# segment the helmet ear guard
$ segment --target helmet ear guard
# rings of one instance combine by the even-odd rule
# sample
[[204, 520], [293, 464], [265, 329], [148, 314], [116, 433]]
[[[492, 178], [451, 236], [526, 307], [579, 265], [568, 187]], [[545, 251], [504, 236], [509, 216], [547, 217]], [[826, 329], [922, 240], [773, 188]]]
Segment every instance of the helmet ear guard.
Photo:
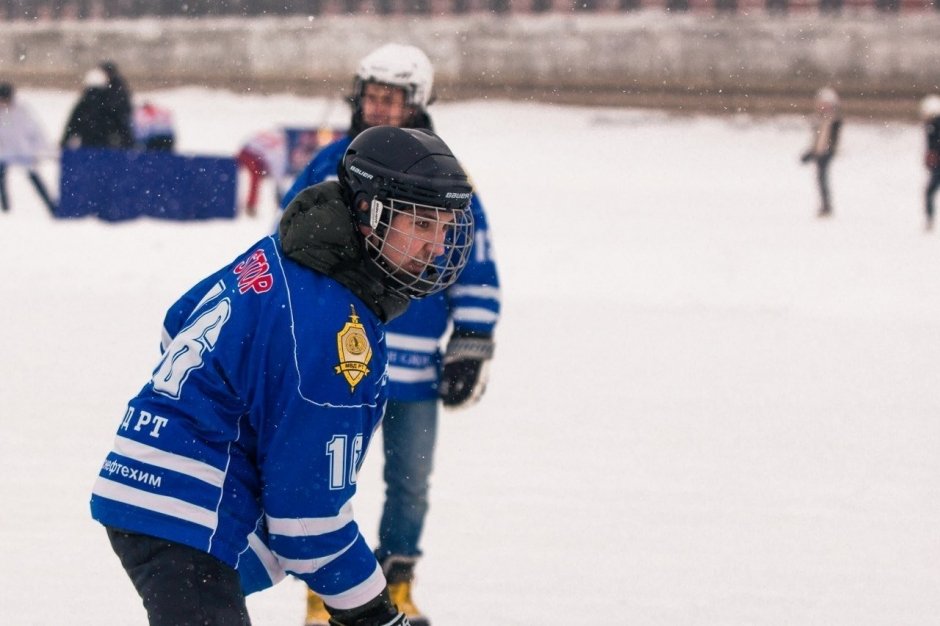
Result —
[[382, 202], [376, 197], [370, 201], [369, 218], [369, 226], [374, 230], [378, 227], [384, 206]]

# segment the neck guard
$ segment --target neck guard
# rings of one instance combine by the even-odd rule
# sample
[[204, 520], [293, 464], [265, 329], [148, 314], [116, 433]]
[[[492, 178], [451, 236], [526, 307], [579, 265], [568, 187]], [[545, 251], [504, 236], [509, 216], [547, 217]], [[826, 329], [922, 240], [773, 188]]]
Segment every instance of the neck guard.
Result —
[[345, 201], [339, 183], [328, 181], [305, 189], [293, 199], [285, 211], [278, 229], [283, 252], [290, 259], [306, 267], [326, 275], [347, 287], [356, 295], [384, 322], [388, 322], [405, 312], [410, 301], [408, 297], [394, 290], [384, 282], [384, 275], [367, 255], [353, 216]]

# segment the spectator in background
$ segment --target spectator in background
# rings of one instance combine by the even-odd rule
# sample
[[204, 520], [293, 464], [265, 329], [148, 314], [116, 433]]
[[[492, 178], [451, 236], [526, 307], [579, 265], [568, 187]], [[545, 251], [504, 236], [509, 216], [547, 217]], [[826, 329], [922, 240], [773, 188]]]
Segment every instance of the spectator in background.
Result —
[[83, 93], [71, 112], [61, 140], [61, 147], [69, 149], [90, 147], [128, 149], [134, 147], [130, 105], [128, 99], [129, 93], [122, 79], [118, 76], [113, 83], [104, 69], [100, 66], [92, 69], [85, 76]]
[[[389, 352], [389, 398], [382, 427], [385, 461], [386, 498], [380, 523], [377, 556], [385, 574], [393, 602], [403, 610], [413, 626], [428, 626], [429, 620], [413, 602], [412, 587], [415, 566], [422, 553], [419, 545], [429, 505], [429, 479], [432, 471], [440, 402], [452, 409], [472, 406], [483, 394], [494, 349], [493, 334], [500, 312], [499, 283], [485, 213], [477, 194], [470, 202], [475, 224], [474, 244], [466, 270], [451, 288], [412, 304], [406, 313], [388, 325], [386, 334]], [[295, 181], [282, 202], [285, 206], [307, 187], [335, 177], [344, 152], [364, 130], [378, 125], [431, 129], [432, 123], [426, 108], [431, 100], [434, 68], [422, 50], [410, 45], [386, 44], [361, 60], [354, 79], [353, 110], [348, 134], [320, 150]], [[330, 621], [323, 599], [312, 592], [308, 593], [306, 626], [326, 626]], [[442, 355], [441, 342], [447, 339], [447, 349]]]
[[285, 189], [296, 174], [304, 168], [319, 146], [332, 142], [338, 133], [329, 127], [315, 128], [301, 128], [286, 127], [262, 131], [250, 137], [240, 150], [236, 157], [239, 168], [245, 170], [249, 176], [248, 187], [244, 202], [244, 210], [247, 215], [256, 216], [259, 190], [264, 179], [270, 177], [274, 183], [276, 204], [280, 205]]
[[104, 72], [107, 77], [108, 83], [108, 94], [111, 108], [118, 114], [124, 116], [130, 121], [132, 118], [132, 95], [129, 87], [126, 81], [120, 72], [117, 65], [113, 61], [107, 60], [99, 63], [98, 67]]
[[134, 109], [133, 120], [133, 128], [136, 147], [143, 150], [166, 151], [172, 151], [175, 143], [175, 135], [173, 115], [170, 110], [148, 101]]
[[244, 210], [247, 215], [254, 217], [257, 213], [258, 193], [263, 179], [271, 177], [274, 182], [277, 204], [280, 205], [283, 193], [282, 186], [287, 175], [287, 141], [284, 133], [279, 130], [266, 130], [251, 136], [242, 147], [236, 156], [238, 167], [245, 170], [249, 177], [247, 193], [244, 202]]
[[933, 198], [935, 193], [940, 186], [940, 95], [931, 94], [922, 100], [920, 110], [921, 118], [925, 124], [926, 140], [925, 164], [929, 172], [929, 177], [925, 192], [925, 211], [926, 217], [925, 230], [929, 231], [933, 229], [934, 211], [934, 205]]
[[54, 214], [56, 208], [36, 170], [39, 158], [52, 153], [44, 133], [27, 106], [17, 101], [13, 85], [9, 83], [0, 83], [0, 207], [5, 212], [9, 211], [10, 206], [6, 185], [6, 171], [8, 165], [16, 165], [25, 167], [32, 184], [48, 209]]
[[812, 132], [812, 142], [810, 148], [800, 157], [803, 163], [815, 161], [817, 168], [817, 177], [821, 201], [818, 213], [818, 217], [829, 217], [832, 213], [828, 179], [828, 171], [830, 162], [836, 150], [842, 122], [839, 97], [832, 87], [825, 87], [818, 91], [815, 98], [815, 115]]

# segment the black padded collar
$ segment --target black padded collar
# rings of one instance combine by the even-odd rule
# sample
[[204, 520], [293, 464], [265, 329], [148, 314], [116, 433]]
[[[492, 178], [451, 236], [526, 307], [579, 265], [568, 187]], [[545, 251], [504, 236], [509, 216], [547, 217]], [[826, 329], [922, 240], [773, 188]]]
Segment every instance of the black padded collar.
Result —
[[331, 277], [350, 289], [384, 322], [388, 322], [405, 312], [410, 301], [408, 297], [394, 290], [384, 282], [385, 276], [368, 256], [353, 216], [344, 198], [339, 182], [327, 181], [305, 189], [294, 198], [285, 211], [278, 228], [282, 249], [287, 257], [302, 265]]

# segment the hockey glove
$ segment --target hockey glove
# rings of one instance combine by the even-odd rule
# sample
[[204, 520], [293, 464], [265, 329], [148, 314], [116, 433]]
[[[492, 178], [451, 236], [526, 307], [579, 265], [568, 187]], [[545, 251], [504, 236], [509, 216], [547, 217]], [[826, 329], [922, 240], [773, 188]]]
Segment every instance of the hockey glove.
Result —
[[443, 360], [444, 364], [439, 393], [444, 405], [451, 408], [464, 408], [475, 404], [480, 398], [485, 390], [488, 377], [488, 366], [494, 352], [494, 344], [491, 338], [487, 336], [458, 335], [451, 337]]
[[364, 605], [353, 609], [343, 610], [333, 609], [327, 606], [331, 616], [329, 622], [330, 626], [410, 626], [410, 622], [404, 614], [400, 612], [390, 600], [387, 587], [380, 595]]

